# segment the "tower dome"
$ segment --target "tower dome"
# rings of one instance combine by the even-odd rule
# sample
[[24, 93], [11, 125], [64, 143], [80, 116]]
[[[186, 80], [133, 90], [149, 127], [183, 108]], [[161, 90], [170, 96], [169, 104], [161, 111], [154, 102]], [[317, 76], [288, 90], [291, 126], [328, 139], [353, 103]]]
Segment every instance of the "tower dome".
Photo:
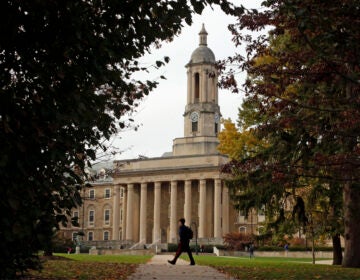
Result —
[[199, 47], [194, 50], [192, 54], [190, 59], [189, 64], [204, 63], [215, 63], [215, 56], [213, 52], [210, 48], [207, 47], [207, 36], [208, 34], [203, 24], [200, 32], [199, 35], [200, 38]]

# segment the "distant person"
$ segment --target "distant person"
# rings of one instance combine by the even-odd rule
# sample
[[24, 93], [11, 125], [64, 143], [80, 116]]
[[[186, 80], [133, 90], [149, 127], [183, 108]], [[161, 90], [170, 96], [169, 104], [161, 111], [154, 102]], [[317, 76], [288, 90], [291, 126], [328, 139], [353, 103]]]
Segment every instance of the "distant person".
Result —
[[288, 255], [289, 247], [290, 246], [286, 243], [284, 247], [286, 257]]
[[175, 265], [177, 260], [181, 254], [183, 252], [187, 252], [190, 259], [190, 265], [195, 265], [195, 262], [190, 248], [189, 243], [192, 238], [193, 233], [191, 229], [185, 225], [185, 220], [186, 219], [182, 218], [178, 221], [179, 227], [179, 234], [180, 240], [175, 256], [173, 260], [168, 260], [168, 263]]
[[254, 258], [254, 245], [251, 243], [249, 246], [249, 253], [250, 259], [253, 258]]

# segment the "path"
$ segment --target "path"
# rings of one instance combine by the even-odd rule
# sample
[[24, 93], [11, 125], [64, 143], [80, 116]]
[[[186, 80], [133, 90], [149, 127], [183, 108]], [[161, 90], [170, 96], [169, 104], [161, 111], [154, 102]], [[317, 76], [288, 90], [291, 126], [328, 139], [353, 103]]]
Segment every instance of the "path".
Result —
[[175, 280], [180, 280], [184, 279], [191, 280], [211, 280], [215, 279], [220, 280], [230, 280], [234, 279], [226, 275], [219, 272], [213, 268], [206, 266], [198, 266], [200, 265], [191, 266], [185, 261], [179, 258], [176, 265], [171, 265], [166, 262], [174, 257], [171, 255], [155, 255], [147, 264], [143, 264], [139, 266], [134, 274], [130, 276], [129, 280], [151, 280], [155, 279], [162, 280], [168, 279]]

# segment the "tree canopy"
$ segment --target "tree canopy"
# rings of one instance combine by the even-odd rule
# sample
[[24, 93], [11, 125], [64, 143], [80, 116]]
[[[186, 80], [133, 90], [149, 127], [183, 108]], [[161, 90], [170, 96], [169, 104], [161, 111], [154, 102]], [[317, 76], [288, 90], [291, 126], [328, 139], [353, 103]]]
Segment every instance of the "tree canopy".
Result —
[[[65, 223], [70, 210], [82, 202], [78, 191], [82, 187], [85, 166], [95, 159], [97, 149], [107, 149], [101, 142], [129, 124], [122, 117], [133, 110], [141, 99], [157, 86], [157, 82], [136, 80], [132, 74], [145, 70], [137, 60], [154, 46], [159, 47], [162, 41], [171, 40], [181, 29], [184, 23], [191, 24], [193, 13], [201, 13], [205, 5], [212, 4], [220, 5], [226, 13], [242, 12], [223, 0], [204, 0], [120, 1], [75, 0], [57, 1], [5, 1], [0, 2], [0, 195], [0, 251], [1, 279], [13, 279], [16, 273], [38, 265], [37, 253], [48, 242], [60, 222]], [[165, 57], [163, 61], [154, 62], [157, 68], [163, 65], [170, 59]]]
[[[238, 23], [229, 27], [234, 35], [234, 41], [237, 46], [246, 45], [247, 56], [237, 55], [219, 64], [223, 71], [228, 63], [237, 64], [239, 69], [232, 67], [222, 82], [223, 87], [230, 88], [235, 92], [240, 90], [233, 73], [244, 70], [249, 74], [244, 86], [246, 92], [245, 103], [249, 108], [242, 113], [245, 118], [251, 115], [253, 132], [258, 139], [266, 142], [268, 146], [257, 154], [232, 162], [227, 170], [243, 179], [234, 185], [234, 190], [242, 184], [242, 188], [251, 185], [254, 193], [280, 198], [290, 190], [295, 190], [306, 186], [325, 185], [332, 189], [337, 197], [344, 197], [345, 252], [343, 266], [360, 267], [360, 244], [357, 240], [360, 233], [359, 220], [360, 215], [359, 162], [359, 88], [359, 32], [354, 23], [359, 21], [360, 10], [358, 1], [325, 1], [269, 0], [263, 2], [263, 10], [250, 10], [238, 18]], [[254, 37], [242, 31], [246, 29], [252, 31], [270, 30], [268, 34], [261, 34]]]

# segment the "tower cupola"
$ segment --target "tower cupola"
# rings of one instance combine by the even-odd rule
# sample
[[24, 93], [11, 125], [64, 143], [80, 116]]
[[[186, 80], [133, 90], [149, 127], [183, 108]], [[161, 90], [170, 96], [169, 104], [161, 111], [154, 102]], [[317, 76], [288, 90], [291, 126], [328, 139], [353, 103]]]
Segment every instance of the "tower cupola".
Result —
[[219, 143], [217, 137], [220, 127], [220, 119], [221, 115], [218, 103], [218, 90], [217, 85], [218, 79], [215, 56], [211, 49], [207, 45], [207, 32], [203, 24], [199, 34], [199, 45], [192, 53], [190, 61], [186, 64], [187, 72], [187, 102], [184, 114], [184, 137], [175, 139], [173, 147], [173, 155], [177, 156], [193, 154], [218, 154], [217, 147]]
[[207, 36], [208, 34], [205, 28], [205, 27], [203, 23], [201, 31], [199, 33], [199, 47], [194, 50], [191, 56], [191, 58], [188, 64], [188, 65], [200, 63], [215, 63], [215, 56], [213, 52], [210, 48], [207, 47]]

